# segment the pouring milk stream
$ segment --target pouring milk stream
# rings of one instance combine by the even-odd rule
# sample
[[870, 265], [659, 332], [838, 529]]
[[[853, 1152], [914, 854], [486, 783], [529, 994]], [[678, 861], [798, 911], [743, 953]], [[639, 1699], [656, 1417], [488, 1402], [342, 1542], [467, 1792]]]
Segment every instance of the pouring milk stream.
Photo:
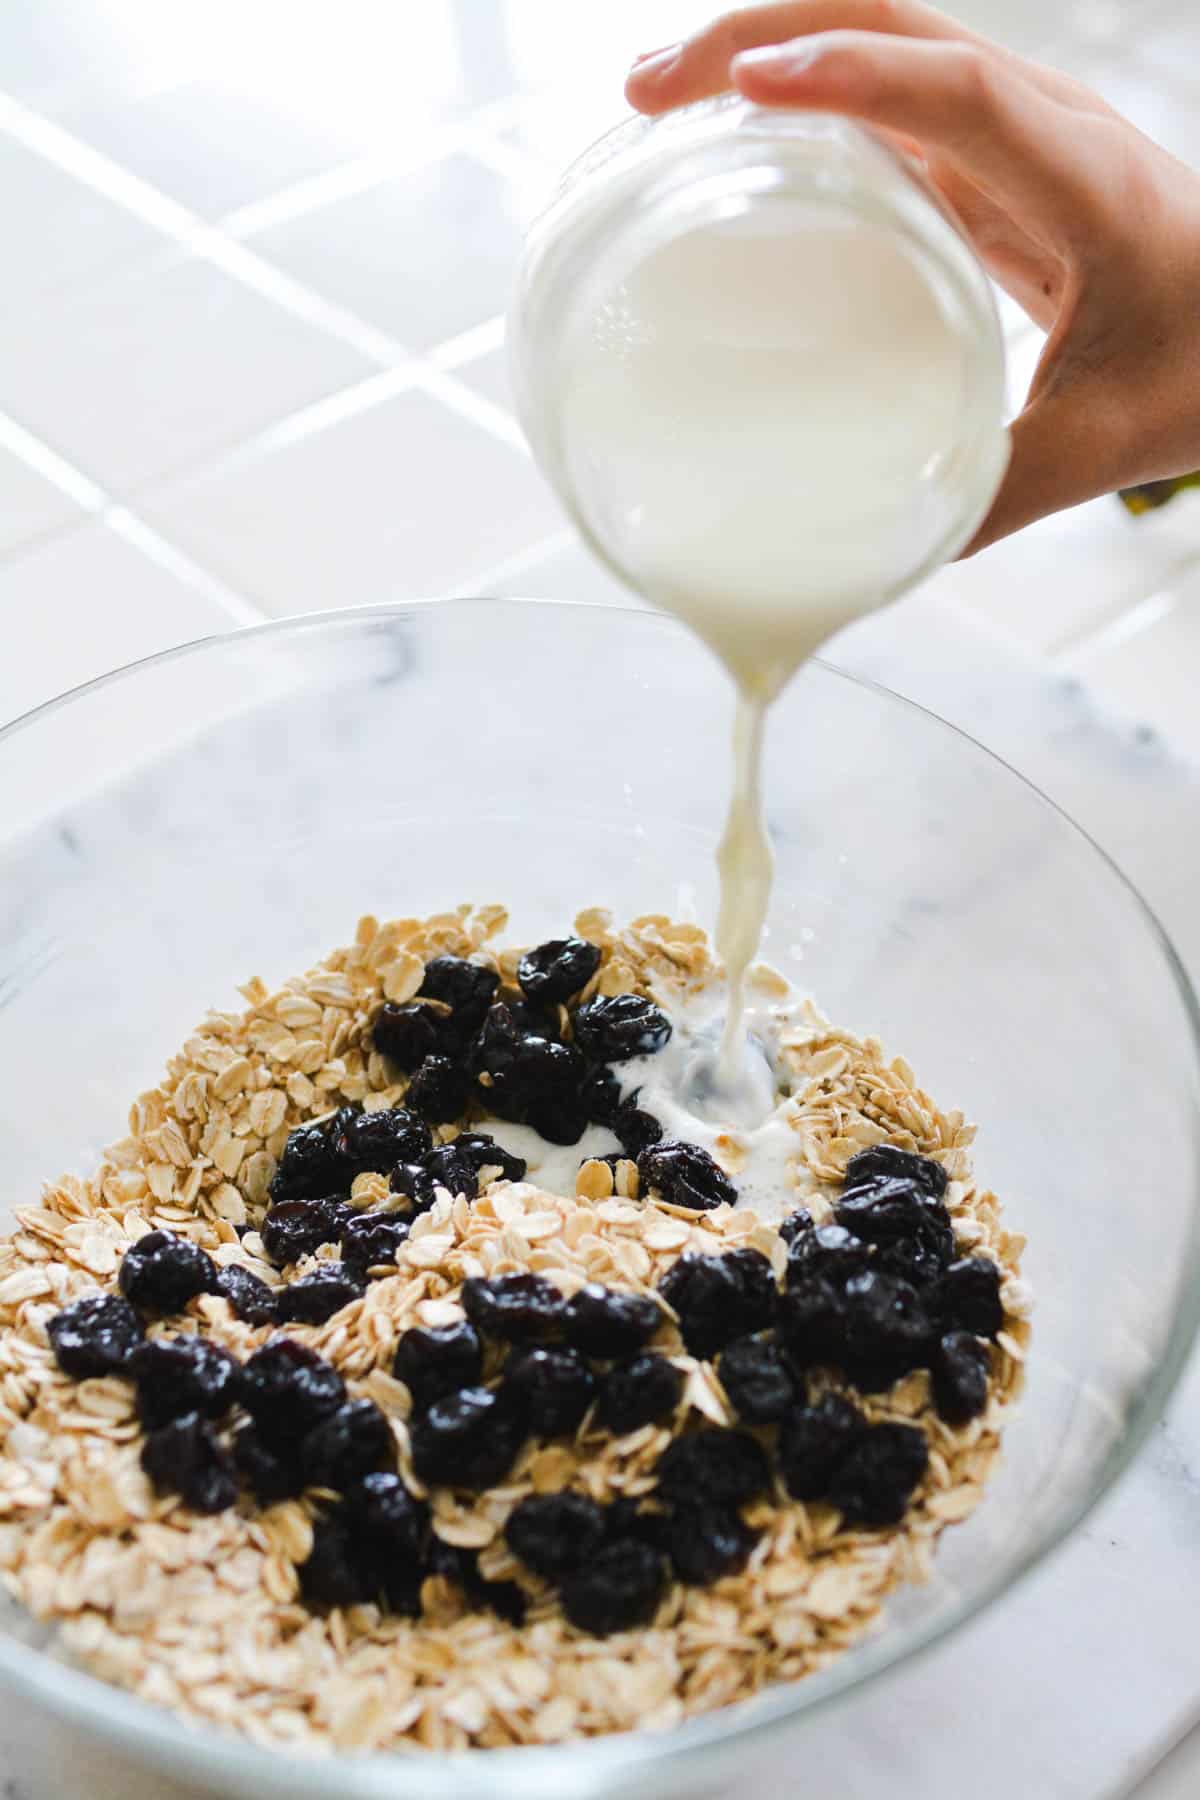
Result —
[[772, 858], [763, 808], [762, 754], [770, 707], [802, 662], [839, 628], [902, 592], [966, 543], [985, 513], [1008, 459], [1003, 419], [1003, 357], [989, 287], [968, 246], [903, 164], [853, 125], [721, 102], [617, 134], [580, 163], [532, 234], [514, 318], [512, 351], [523, 418], [541, 463], [594, 547], [643, 596], [686, 621], [720, 658], [737, 688], [730, 812], [718, 854], [721, 893], [716, 938], [729, 986], [717, 1087], [732, 1114], [738, 1110], [745, 975], [761, 941], [771, 892]]

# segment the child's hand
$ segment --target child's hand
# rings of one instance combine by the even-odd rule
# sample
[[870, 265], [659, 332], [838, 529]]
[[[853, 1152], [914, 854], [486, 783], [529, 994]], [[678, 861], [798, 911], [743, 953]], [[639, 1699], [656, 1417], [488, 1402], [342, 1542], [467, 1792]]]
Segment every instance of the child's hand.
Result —
[[1024, 411], [1013, 425], [1013, 457], [1002, 490], [972, 549], [977, 549], [1049, 513], [1107, 492], [1200, 467], [1200, 176], [1156, 146], [1083, 85], [983, 39], [915, 0], [797, 0], [729, 13], [679, 46], [642, 58], [628, 75], [627, 97], [641, 111], [654, 114], [734, 86], [758, 104], [802, 107], [850, 115], [872, 125], [917, 156], [959, 217], [988, 269], [1049, 335]]

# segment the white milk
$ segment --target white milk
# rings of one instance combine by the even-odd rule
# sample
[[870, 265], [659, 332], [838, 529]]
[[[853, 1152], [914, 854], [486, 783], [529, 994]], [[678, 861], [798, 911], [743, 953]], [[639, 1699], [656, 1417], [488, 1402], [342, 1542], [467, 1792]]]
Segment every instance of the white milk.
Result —
[[[624, 1098], [632, 1098], [662, 1124], [664, 1139], [680, 1139], [705, 1149], [733, 1174], [741, 1201], [765, 1220], [777, 1223], [804, 1200], [816, 1185], [803, 1163], [801, 1139], [793, 1121], [797, 1103], [780, 1091], [791, 1083], [777, 1075], [782, 1034], [796, 1025], [801, 1003], [797, 997], [748, 1007], [743, 1019], [758, 1054], [746, 1058], [734, 1096], [712, 1086], [716, 1050], [722, 1027], [722, 998], [719, 990], [668, 1005], [673, 1031], [663, 1050], [613, 1067]], [[616, 1137], [605, 1128], [591, 1125], [577, 1144], [561, 1147], [548, 1144], [531, 1127], [488, 1119], [485, 1129], [504, 1147], [527, 1161], [527, 1179], [554, 1193], [574, 1196], [579, 1165], [589, 1157], [623, 1153]]]
[[738, 689], [731, 807], [720, 851], [721, 902], [716, 941], [730, 978], [722, 1070], [732, 1081], [743, 1040], [741, 1015], [744, 974], [761, 941], [773, 868], [761, 801], [761, 754], [766, 710], [801, 662], [839, 628], [905, 588], [923, 568], [931, 546], [953, 530], [953, 485], [939, 479], [959, 440], [968, 374], [961, 326], [936, 278], [896, 231], [812, 208], [782, 205], [715, 220], [651, 248], [622, 283], [595, 303], [588, 328], [575, 333], [559, 399], [567, 486], [596, 546], [638, 590], [691, 625], [724, 662]]

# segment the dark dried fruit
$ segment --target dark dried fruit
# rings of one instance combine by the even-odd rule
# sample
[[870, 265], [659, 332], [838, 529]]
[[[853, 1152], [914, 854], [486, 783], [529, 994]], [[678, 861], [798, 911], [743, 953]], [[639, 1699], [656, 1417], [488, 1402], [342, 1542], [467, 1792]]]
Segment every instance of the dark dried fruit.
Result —
[[386, 1417], [374, 1403], [365, 1398], [346, 1402], [319, 1422], [305, 1437], [301, 1446], [300, 1459], [308, 1484], [344, 1489], [371, 1471], [383, 1468], [395, 1461], [395, 1443]]
[[865, 1271], [871, 1263], [872, 1248], [842, 1226], [835, 1223], [800, 1231], [794, 1238], [789, 1255], [785, 1281], [788, 1286], [809, 1275], [818, 1275], [829, 1280], [835, 1288], [841, 1289], [850, 1278]]
[[433, 1177], [423, 1164], [399, 1164], [390, 1172], [389, 1187], [391, 1191], [405, 1196], [411, 1201], [413, 1214], [429, 1210], [436, 1200], [436, 1185]]
[[149, 1432], [192, 1411], [214, 1420], [227, 1412], [235, 1400], [240, 1366], [235, 1358], [221, 1346], [198, 1335], [146, 1341], [132, 1353], [125, 1371], [135, 1380], [137, 1408], [143, 1426]]
[[930, 1304], [945, 1328], [967, 1331], [979, 1336], [994, 1338], [1003, 1326], [1004, 1314], [1000, 1296], [1000, 1273], [996, 1264], [984, 1257], [967, 1257], [949, 1264], [930, 1297]]
[[216, 1291], [216, 1267], [204, 1250], [187, 1239], [165, 1231], [152, 1231], [142, 1237], [124, 1253], [120, 1266], [118, 1284], [123, 1295], [140, 1310], [163, 1314], [181, 1311], [197, 1294]]
[[464, 1388], [475, 1387], [481, 1379], [483, 1363], [482, 1344], [474, 1327], [465, 1320], [437, 1327], [413, 1327], [403, 1333], [398, 1342], [392, 1372], [408, 1387], [415, 1410], [423, 1410], [435, 1401]]
[[345, 1494], [345, 1514], [373, 1543], [377, 1551], [416, 1566], [422, 1562], [428, 1548], [430, 1517], [428, 1505], [413, 1496], [397, 1473], [375, 1472], [367, 1475]]
[[609, 1542], [632, 1538], [649, 1545], [661, 1553], [666, 1554], [666, 1532], [670, 1516], [667, 1512], [644, 1507], [638, 1499], [623, 1497], [610, 1502], [604, 1509], [606, 1538]]
[[259, 1231], [269, 1260], [278, 1268], [284, 1268], [315, 1252], [324, 1244], [336, 1242], [348, 1221], [355, 1216], [354, 1209], [336, 1196], [279, 1202], [270, 1208]]
[[277, 1299], [277, 1313], [281, 1322], [324, 1323], [343, 1307], [361, 1297], [364, 1291], [364, 1284], [354, 1272], [343, 1263], [330, 1261], [319, 1264], [316, 1268], [282, 1290]]
[[252, 1415], [262, 1434], [272, 1445], [296, 1443], [321, 1419], [344, 1402], [346, 1395], [342, 1378], [332, 1366], [311, 1349], [289, 1338], [278, 1338], [254, 1353], [244, 1364], [238, 1386], [241, 1404]]
[[847, 1282], [844, 1293], [847, 1366], [859, 1386], [874, 1392], [927, 1361], [934, 1339], [931, 1319], [915, 1287], [899, 1278], [873, 1268]]
[[916, 1236], [900, 1238], [876, 1248], [873, 1255], [873, 1266], [887, 1273], [897, 1275], [924, 1292], [938, 1282], [953, 1254], [953, 1242], [937, 1225]]
[[554, 1582], [592, 1558], [602, 1545], [606, 1535], [605, 1510], [588, 1496], [571, 1492], [528, 1496], [513, 1509], [504, 1528], [505, 1541], [512, 1552], [536, 1575]]
[[137, 1314], [127, 1300], [111, 1295], [93, 1295], [74, 1301], [48, 1321], [47, 1330], [53, 1352], [60, 1368], [67, 1374], [78, 1379], [121, 1372], [127, 1359], [143, 1339], [143, 1326]]
[[796, 1382], [788, 1360], [778, 1344], [768, 1339], [750, 1336], [735, 1340], [722, 1352], [718, 1366], [719, 1377], [731, 1404], [741, 1420], [752, 1425], [777, 1423], [793, 1405], [796, 1397]]
[[699, 1211], [710, 1210], [722, 1204], [735, 1205], [738, 1191], [714, 1159], [699, 1147], [679, 1141], [669, 1141], [655, 1145], [638, 1155], [639, 1189], [644, 1196], [652, 1189], [671, 1204]]
[[467, 1161], [477, 1176], [485, 1167], [499, 1168], [504, 1179], [514, 1182], [523, 1181], [527, 1173], [527, 1163], [524, 1159], [508, 1151], [489, 1135], [477, 1132], [463, 1132], [453, 1140], [452, 1148]]
[[793, 1361], [800, 1367], [838, 1362], [845, 1350], [846, 1311], [843, 1296], [831, 1281], [820, 1275], [801, 1273], [790, 1281], [779, 1302], [776, 1321], [777, 1334]]
[[314, 1198], [349, 1189], [350, 1176], [338, 1154], [331, 1131], [322, 1125], [311, 1124], [294, 1129], [288, 1137], [270, 1184], [270, 1197], [275, 1202]]
[[865, 1428], [865, 1421], [857, 1408], [841, 1396], [828, 1394], [812, 1406], [797, 1408], [782, 1422], [778, 1450], [779, 1469], [789, 1493], [798, 1500], [814, 1500], [824, 1498], [836, 1470]]
[[255, 1425], [249, 1425], [234, 1436], [232, 1451], [234, 1463], [256, 1499], [262, 1506], [270, 1506], [282, 1500], [298, 1496], [304, 1490], [305, 1480], [298, 1456], [298, 1446], [266, 1443]]
[[550, 1102], [564, 1107], [569, 1103], [582, 1110], [581, 1089], [586, 1072], [586, 1063], [575, 1047], [547, 1037], [525, 1036], [518, 1041], [510, 1072], [505, 1078], [504, 1085], [510, 1096], [517, 1095], [531, 1111], [544, 1108]]
[[986, 1345], [970, 1332], [954, 1331], [943, 1335], [932, 1358], [932, 1387], [935, 1406], [940, 1416], [950, 1425], [962, 1425], [983, 1412], [987, 1403], [990, 1360]]
[[770, 1486], [770, 1472], [766, 1456], [756, 1439], [743, 1432], [715, 1427], [704, 1427], [669, 1444], [655, 1465], [660, 1494], [679, 1504], [716, 1503], [736, 1506], [755, 1498]]
[[857, 1189], [841, 1198], [836, 1207], [837, 1223], [866, 1243], [885, 1245], [907, 1237], [925, 1241], [947, 1261], [954, 1255], [954, 1239], [952, 1225], [944, 1204], [907, 1179], [887, 1179]]
[[405, 1107], [394, 1107], [352, 1114], [335, 1139], [336, 1147], [352, 1177], [365, 1172], [385, 1173], [398, 1163], [420, 1161], [432, 1149], [432, 1139], [428, 1124]]
[[948, 1186], [948, 1176], [943, 1166], [933, 1160], [888, 1144], [878, 1144], [858, 1153], [850, 1159], [845, 1172], [844, 1185], [847, 1190], [880, 1180], [899, 1178], [914, 1184], [935, 1199], [943, 1198]]
[[428, 1508], [410, 1495], [397, 1475], [375, 1471], [351, 1486], [335, 1509], [315, 1526], [313, 1556], [300, 1570], [302, 1591], [312, 1605], [346, 1605], [366, 1602], [385, 1603], [392, 1612], [416, 1617], [420, 1611], [420, 1586], [426, 1572], [426, 1553], [430, 1546]]
[[743, 1568], [758, 1538], [758, 1533], [744, 1523], [736, 1509], [721, 1505], [696, 1504], [678, 1506], [668, 1520], [662, 1534], [665, 1547], [678, 1579], [689, 1585], [706, 1586]]
[[672, 1035], [671, 1023], [664, 1013], [650, 1001], [633, 993], [609, 997], [599, 997], [587, 1002], [576, 1011], [573, 1021], [574, 1039], [580, 1050], [592, 1061], [612, 1063], [656, 1053], [662, 1049]]
[[612, 1119], [611, 1127], [628, 1157], [635, 1160], [646, 1150], [662, 1142], [663, 1128], [659, 1120], [643, 1109], [630, 1103], [621, 1107]]
[[414, 1471], [422, 1482], [431, 1486], [443, 1485], [479, 1492], [499, 1484], [507, 1475], [524, 1438], [524, 1428], [498, 1393], [477, 1386], [441, 1398], [411, 1422], [411, 1446]]
[[579, 1093], [591, 1122], [610, 1127], [623, 1104], [621, 1085], [607, 1067], [601, 1066], [586, 1077]]
[[654, 1334], [663, 1318], [661, 1309], [652, 1297], [608, 1288], [598, 1283], [588, 1283], [574, 1294], [566, 1304], [565, 1327], [568, 1342], [587, 1356], [608, 1359], [630, 1355], [643, 1347]]
[[740, 1249], [720, 1255], [704, 1256], [687, 1253], [679, 1258], [659, 1284], [659, 1292], [678, 1315], [685, 1346], [696, 1357], [710, 1357], [736, 1338], [764, 1329], [772, 1323], [779, 1298], [769, 1260], [753, 1249]]
[[301, 1591], [309, 1606], [338, 1607], [369, 1603], [376, 1598], [379, 1591], [372, 1570], [360, 1552], [360, 1541], [341, 1512], [331, 1517], [317, 1520], [314, 1525], [312, 1548], [309, 1557], [299, 1568]]
[[867, 1426], [838, 1465], [829, 1485], [827, 1500], [842, 1513], [845, 1525], [872, 1527], [896, 1524], [902, 1519], [911, 1495], [927, 1470], [928, 1450], [924, 1434], [917, 1427], [891, 1423]]
[[565, 1321], [566, 1303], [560, 1290], [551, 1282], [537, 1274], [524, 1272], [498, 1276], [488, 1279], [472, 1277], [462, 1285], [462, 1303], [469, 1319], [486, 1335], [509, 1341], [526, 1341], [560, 1334]]
[[228, 1301], [236, 1317], [253, 1327], [274, 1323], [277, 1317], [275, 1292], [259, 1277], [242, 1265], [232, 1264], [219, 1270], [216, 1280], [215, 1291]]
[[339, 1242], [342, 1263], [359, 1279], [364, 1279], [371, 1268], [395, 1265], [401, 1247], [408, 1237], [410, 1225], [404, 1220], [392, 1214], [362, 1213], [347, 1223]]
[[531, 1103], [526, 1114], [529, 1125], [546, 1141], [558, 1145], [570, 1145], [578, 1142], [588, 1125], [587, 1109], [577, 1094], [542, 1097]]
[[517, 1007], [502, 1001], [491, 1006], [470, 1049], [468, 1063], [470, 1072], [476, 1076], [485, 1075], [501, 1085], [511, 1076], [521, 1044], [529, 1034]]
[[542, 1007], [511, 991], [502, 993], [497, 1003], [506, 1006], [517, 1034], [522, 1037], [534, 1036], [561, 1039], [560, 1010], [557, 1005]]
[[471, 1079], [459, 1064], [442, 1055], [429, 1055], [421, 1064], [412, 1077], [405, 1095], [407, 1106], [425, 1119], [435, 1123], [448, 1123], [457, 1119], [466, 1111], [471, 1094]]
[[564, 1004], [581, 991], [599, 967], [601, 956], [599, 947], [582, 939], [572, 937], [546, 942], [526, 953], [518, 964], [517, 979], [529, 1000], [539, 1006]]
[[525, 1422], [530, 1434], [544, 1438], [573, 1435], [591, 1404], [596, 1388], [595, 1379], [582, 1358], [573, 1350], [561, 1348], [532, 1348], [513, 1352], [505, 1367], [501, 1396]]
[[416, 1004], [399, 1005], [386, 1002], [376, 1015], [372, 1029], [373, 1046], [405, 1073], [412, 1073], [427, 1056], [436, 1052], [439, 1043], [438, 1018], [429, 1008]]
[[454, 1197], [476, 1198], [478, 1191], [478, 1182], [475, 1169], [470, 1160], [459, 1151], [456, 1144], [441, 1145], [424, 1157], [424, 1166], [436, 1185], [443, 1188]]
[[779, 1226], [779, 1235], [790, 1247], [800, 1235], [813, 1229], [813, 1221], [811, 1213], [805, 1208], [799, 1208], [792, 1212]]
[[632, 1539], [613, 1541], [598, 1551], [589, 1562], [568, 1575], [561, 1584], [560, 1597], [563, 1612], [573, 1627], [593, 1635], [603, 1636], [648, 1624], [655, 1614], [666, 1585], [666, 1569], [661, 1555], [647, 1544]]
[[148, 1434], [142, 1447], [141, 1466], [158, 1491], [178, 1493], [188, 1507], [201, 1514], [215, 1514], [233, 1505], [237, 1498], [238, 1484], [232, 1459], [218, 1443], [210, 1427], [198, 1413], [189, 1413]]
[[645, 1425], [664, 1420], [674, 1413], [681, 1400], [685, 1384], [684, 1374], [663, 1356], [646, 1353], [615, 1365], [602, 1379], [596, 1417], [602, 1427], [620, 1437]]
[[491, 1610], [511, 1624], [520, 1626], [524, 1621], [527, 1603], [524, 1593], [516, 1583], [487, 1581], [480, 1572], [477, 1553], [469, 1549], [453, 1546], [436, 1537], [431, 1545], [430, 1570], [457, 1584], [474, 1607]]
[[456, 1039], [463, 1044], [480, 1028], [500, 981], [495, 971], [463, 959], [442, 955], [427, 963], [419, 996], [441, 1001], [451, 1008], [451, 1016], [438, 1027], [442, 1037]]

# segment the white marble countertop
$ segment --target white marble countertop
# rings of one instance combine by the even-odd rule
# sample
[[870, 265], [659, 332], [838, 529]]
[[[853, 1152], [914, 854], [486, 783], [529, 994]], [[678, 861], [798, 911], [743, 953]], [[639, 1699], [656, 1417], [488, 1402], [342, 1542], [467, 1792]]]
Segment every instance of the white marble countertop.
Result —
[[[1200, 1587], [1200, 1366], [1194, 1362], [1167, 1415], [1132, 1470], [1063, 1550], [983, 1616], [924, 1657], [879, 1679], [867, 1693], [808, 1723], [754, 1781], [760, 1791], [871, 1800], [918, 1794], [925, 1800], [1084, 1800], [1114, 1800], [1183, 1729], [1200, 1697], [1200, 1664], [1194, 1598]], [[905, 609], [867, 622], [839, 641], [832, 659], [891, 685], [966, 728], [1048, 791], [1116, 857], [1159, 913], [1196, 978], [1200, 978], [1200, 917], [1193, 900], [1200, 873], [1200, 780], [1154, 736], [1103, 718], [1079, 683], [1052, 676], [974, 630], [936, 598], [918, 598]], [[0, 1767], [6, 1800], [184, 1800], [189, 1792], [9, 1706], [0, 1717]], [[1187, 1768], [1162, 1789], [1164, 1800], [1195, 1790]]]

